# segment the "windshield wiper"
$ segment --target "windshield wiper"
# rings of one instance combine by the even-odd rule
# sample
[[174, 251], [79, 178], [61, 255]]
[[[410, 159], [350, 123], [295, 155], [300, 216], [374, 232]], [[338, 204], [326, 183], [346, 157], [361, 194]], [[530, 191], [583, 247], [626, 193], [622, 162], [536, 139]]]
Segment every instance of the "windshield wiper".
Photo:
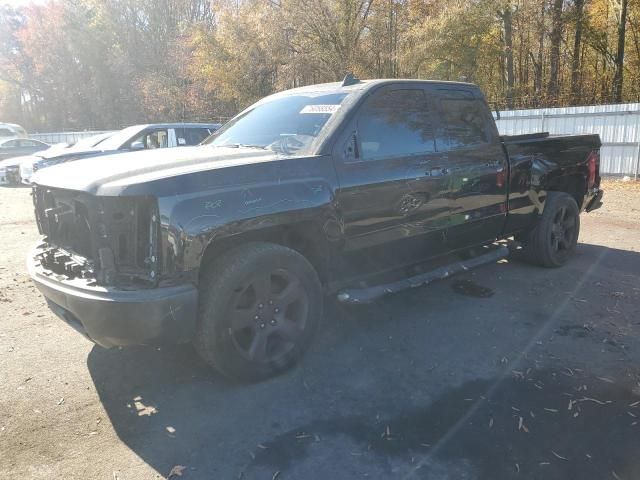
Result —
[[268, 149], [267, 148], [266, 146], [253, 144], [244, 144], [236, 143], [234, 144], [216, 145], [216, 147], [240, 148], [256, 148], [264, 150]]

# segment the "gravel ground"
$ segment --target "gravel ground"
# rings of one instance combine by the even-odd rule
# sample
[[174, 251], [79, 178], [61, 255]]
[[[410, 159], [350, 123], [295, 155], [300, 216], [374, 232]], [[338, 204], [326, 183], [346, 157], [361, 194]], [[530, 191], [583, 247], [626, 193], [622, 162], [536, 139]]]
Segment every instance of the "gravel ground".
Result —
[[37, 238], [28, 188], [0, 188], [0, 222], [4, 251], [0, 261], [0, 478], [71, 479], [142, 479], [153, 478], [220, 479], [432, 478], [445, 479], [638, 479], [640, 470], [640, 185], [607, 181], [604, 208], [583, 217], [583, 229], [576, 257], [562, 269], [546, 270], [511, 261], [491, 265], [432, 286], [395, 295], [368, 307], [346, 308], [330, 304], [323, 329], [302, 366], [283, 376], [257, 385], [233, 385], [208, 370], [190, 348], [105, 350], [90, 343], [52, 315], [26, 275], [24, 262], [29, 247]]

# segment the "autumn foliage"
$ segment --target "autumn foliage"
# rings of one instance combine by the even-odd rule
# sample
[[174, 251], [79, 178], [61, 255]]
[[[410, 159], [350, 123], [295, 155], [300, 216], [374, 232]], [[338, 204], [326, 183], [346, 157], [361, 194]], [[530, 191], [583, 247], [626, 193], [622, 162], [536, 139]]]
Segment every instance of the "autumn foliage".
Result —
[[20, 122], [32, 131], [83, 128], [115, 128], [139, 122], [225, 119], [261, 97], [286, 88], [341, 79], [347, 71], [364, 78], [397, 77], [464, 80], [480, 84], [492, 102], [503, 108], [637, 101], [640, 94], [640, 0], [132, 0], [51, 0], [18, 8], [0, 7], [0, 121]]

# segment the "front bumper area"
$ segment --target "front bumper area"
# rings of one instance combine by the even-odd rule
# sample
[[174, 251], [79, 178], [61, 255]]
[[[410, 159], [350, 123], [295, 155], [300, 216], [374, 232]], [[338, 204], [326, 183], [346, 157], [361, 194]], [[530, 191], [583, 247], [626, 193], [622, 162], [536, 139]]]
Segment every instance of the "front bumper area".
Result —
[[40, 249], [36, 248], [30, 255], [27, 264], [30, 276], [47, 301], [53, 312], [71, 326], [97, 344], [107, 348], [118, 346], [141, 345], [157, 345], [187, 342], [193, 338], [196, 323], [197, 309], [197, 289], [192, 285], [186, 285], [134, 290], [121, 290], [109, 287], [91, 286], [87, 280], [78, 278], [70, 280], [44, 269], [37, 258]]

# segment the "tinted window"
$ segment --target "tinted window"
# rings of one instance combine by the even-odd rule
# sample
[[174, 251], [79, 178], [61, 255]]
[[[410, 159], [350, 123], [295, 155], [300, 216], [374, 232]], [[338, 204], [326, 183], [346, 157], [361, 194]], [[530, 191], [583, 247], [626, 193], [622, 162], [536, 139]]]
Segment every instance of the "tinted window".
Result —
[[2, 148], [11, 148], [18, 147], [18, 140], [10, 140], [12, 141], [7, 141], [2, 144]]
[[443, 151], [481, 144], [489, 141], [486, 128], [486, 117], [482, 102], [474, 97], [472, 93], [467, 91], [446, 90], [440, 92], [441, 97], [440, 101], [442, 124], [442, 128], [437, 137], [437, 144], [438, 150]]
[[396, 90], [375, 94], [366, 101], [360, 114], [357, 123], [360, 142], [362, 159], [367, 160], [389, 157], [396, 157], [414, 154], [435, 152], [433, 127], [424, 91], [419, 89], [414, 90]]
[[175, 128], [176, 136], [177, 146], [191, 146], [200, 144], [203, 140], [209, 136], [214, 131], [207, 128]]
[[11, 130], [4, 128], [0, 128], [0, 137], [6, 137], [15, 136], [15, 135]]

